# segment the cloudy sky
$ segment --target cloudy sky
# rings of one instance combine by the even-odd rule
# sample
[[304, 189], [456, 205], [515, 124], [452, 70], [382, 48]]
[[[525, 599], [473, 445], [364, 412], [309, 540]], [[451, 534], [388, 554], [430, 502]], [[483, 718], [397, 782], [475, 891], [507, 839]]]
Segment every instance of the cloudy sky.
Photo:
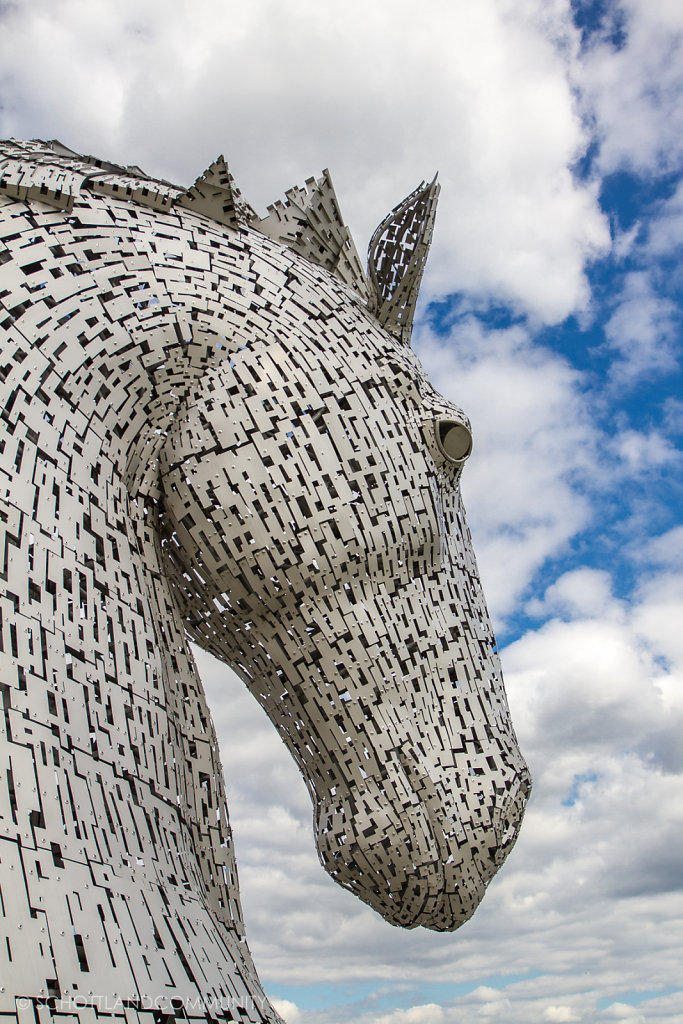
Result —
[[328, 167], [360, 251], [385, 213], [420, 181], [439, 171], [443, 194], [414, 345], [440, 390], [466, 409], [474, 424], [475, 450], [462, 479], [469, 520], [499, 640], [513, 717], [536, 784], [520, 839], [473, 920], [453, 935], [394, 929], [329, 880], [314, 856], [308, 795], [273, 729], [236, 679], [203, 655], [199, 660], [221, 739], [250, 943], [266, 989], [291, 1024], [565, 1024], [679, 1024], [683, 1019], [683, 593], [682, 457], [683, 19], [681, 0], [271, 0], [4, 0], [0, 5], [0, 135], [60, 139], [73, 149], [141, 167], [177, 182], [190, 183], [222, 151], [248, 199], [260, 211], [287, 188]]

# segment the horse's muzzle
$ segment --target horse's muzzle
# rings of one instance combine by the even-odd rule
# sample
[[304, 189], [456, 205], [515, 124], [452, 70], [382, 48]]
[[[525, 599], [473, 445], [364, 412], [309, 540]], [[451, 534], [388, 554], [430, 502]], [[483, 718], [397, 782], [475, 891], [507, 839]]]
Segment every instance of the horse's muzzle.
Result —
[[[437, 786], [424, 770], [413, 768], [397, 759], [393, 770], [379, 787], [371, 778], [362, 789], [354, 789], [341, 798], [339, 793], [317, 802], [316, 843], [322, 865], [339, 884], [353, 892], [393, 925], [409, 928], [420, 926], [439, 931], [455, 930], [472, 916], [484, 895], [487, 886], [513, 846], [519, 830], [530, 786], [529, 772], [521, 771], [504, 797], [482, 791], [482, 825], [477, 828], [463, 824], [458, 813], [457, 793], [452, 800], [438, 796], [444, 791], [443, 779]], [[390, 792], [403, 794], [403, 803], [390, 800]], [[401, 776], [409, 782], [409, 786], [401, 785]]]

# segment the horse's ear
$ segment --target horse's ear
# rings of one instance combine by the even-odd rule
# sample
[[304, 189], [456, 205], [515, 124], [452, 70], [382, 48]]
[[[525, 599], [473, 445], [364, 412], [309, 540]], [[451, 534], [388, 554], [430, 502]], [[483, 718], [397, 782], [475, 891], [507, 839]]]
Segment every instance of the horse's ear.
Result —
[[366, 302], [370, 302], [371, 294], [363, 268], [348, 227], [344, 223], [328, 170], [324, 170], [321, 179], [310, 178], [306, 182], [306, 187], [289, 189], [285, 194], [286, 200], [269, 205], [266, 218], [253, 220], [252, 226], [274, 240], [278, 240], [309, 260], [329, 270], [358, 293]]
[[224, 225], [237, 229], [258, 219], [256, 213], [242, 198], [229, 171], [226, 161], [221, 154], [197, 180], [194, 185], [185, 191], [175, 200], [174, 204], [206, 216]]
[[440, 187], [435, 179], [429, 184], [423, 183], [391, 211], [374, 232], [368, 249], [368, 276], [376, 297], [376, 316], [386, 331], [410, 345], [415, 307], [431, 241]]

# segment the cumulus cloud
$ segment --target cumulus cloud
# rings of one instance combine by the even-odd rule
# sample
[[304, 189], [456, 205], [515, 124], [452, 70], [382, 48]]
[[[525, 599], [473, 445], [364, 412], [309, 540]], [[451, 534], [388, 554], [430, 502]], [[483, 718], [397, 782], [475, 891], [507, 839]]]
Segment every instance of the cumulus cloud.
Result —
[[591, 37], [583, 62], [576, 72], [600, 141], [600, 167], [604, 174], [622, 168], [649, 173], [672, 171], [678, 167], [682, 155], [683, 121], [683, 60], [683, 12], [680, 5], [669, 0], [623, 0], [621, 4], [606, 5], [607, 13], [602, 32]]
[[675, 738], [683, 726], [683, 699], [679, 698], [683, 649], [675, 629], [670, 633], [674, 620], [683, 613], [683, 584], [680, 578], [660, 573], [641, 589], [640, 600], [627, 603], [610, 599], [606, 574], [582, 569], [563, 576], [545, 592], [545, 613], [557, 610], [570, 615], [568, 622], [555, 617], [511, 646], [506, 653], [507, 673], [514, 672], [519, 731], [533, 729], [536, 744], [542, 746], [545, 736], [552, 749], [561, 737], [564, 754], [575, 748], [578, 762], [590, 760], [592, 750], [605, 751], [606, 744], [616, 743], [621, 752], [638, 750], [648, 763], [682, 770], [683, 746]]
[[636, 556], [640, 561], [648, 561], [656, 565], [679, 569], [683, 568], [683, 526], [678, 526], [661, 535], [653, 537], [645, 543], [639, 546]]
[[616, 1002], [604, 1010], [603, 1019], [611, 1021], [617, 1021], [621, 1024], [646, 1024], [647, 1018], [643, 1016], [637, 1007], [627, 1004]]
[[649, 378], [676, 368], [680, 354], [680, 312], [676, 304], [665, 296], [661, 295], [653, 285], [650, 274], [638, 270], [625, 277], [621, 294], [618, 298], [616, 308], [605, 326], [605, 334], [609, 344], [618, 354], [619, 358], [612, 364], [611, 375], [618, 384], [631, 383], [644, 377]]
[[530, 614], [537, 617], [558, 614], [564, 617], [610, 615], [615, 614], [621, 618], [623, 614], [621, 607], [614, 602], [611, 589], [611, 579], [609, 573], [603, 570], [584, 567], [565, 573], [546, 589], [542, 599], [534, 598], [527, 603], [527, 609]]
[[555, 1024], [567, 1024], [571, 1022], [581, 1021], [581, 1017], [575, 1014], [569, 1006], [562, 1005], [552, 1006], [547, 1007], [543, 1014], [543, 1020]]
[[670, 396], [662, 403], [663, 419], [663, 423], [664, 427], [670, 434], [679, 436], [683, 434], [683, 402], [675, 396]]
[[296, 1004], [288, 1000], [280, 999], [272, 999], [272, 1004], [279, 1014], [285, 1018], [287, 1024], [303, 1024], [303, 1018], [301, 1012]]
[[[634, 625], [638, 632], [652, 647], [657, 649], [669, 665], [679, 664], [683, 663], [683, 638], [679, 626], [683, 609], [683, 576], [679, 569], [674, 569], [673, 560], [665, 566], [663, 571], [642, 580], [639, 590], [642, 599], [634, 611]], [[668, 536], [673, 537], [674, 542], [680, 541], [679, 530], [672, 530]]]
[[657, 430], [644, 430], [622, 429], [610, 440], [610, 447], [621, 465], [614, 468], [616, 472], [623, 472], [632, 477], [651, 472], [667, 465], [681, 462], [681, 453], [667, 437]]
[[328, 165], [361, 249], [384, 214], [422, 179], [439, 169], [444, 190], [427, 289], [432, 296], [459, 288], [507, 300], [541, 320], [556, 321], [588, 301], [584, 261], [608, 247], [609, 238], [592, 183], [577, 182], [568, 168], [588, 144], [567, 75], [567, 55], [576, 40], [566, 4], [530, 2], [523, 6], [484, 0], [475, 5], [426, 0], [418, 16], [409, 0], [370, 5], [354, 0], [332, 9], [309, 0], [293, 0], [285, 6], [272, 0], [188, 2], [74, 0], [5, 7], [2, 26], [3, 107], [0, 118], [3, 133], [62, 138], [71, 147], [143, 166], [173, 179], [190, 182], [224, 149], [248, 197], [260, 207]]
[[435, 1004], [424, 1004], [405, 1010], [399, 1010], [370, 1019], [367, 1024], [445, 1024], [447, 1018], [443, 1009]]

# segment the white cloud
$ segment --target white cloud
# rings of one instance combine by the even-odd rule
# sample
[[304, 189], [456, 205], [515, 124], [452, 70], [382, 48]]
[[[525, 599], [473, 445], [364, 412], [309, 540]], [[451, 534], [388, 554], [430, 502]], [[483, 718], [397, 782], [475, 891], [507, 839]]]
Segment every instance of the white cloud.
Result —
[[669, 396], [664, 402], [662, 408], [664, 416], [663, 421], [663, 425], [668, 432], [681, 436], [683, 433], [683, 401], [673, 396]]
[[605, 334], [611, 347], [618, 353], [619, 359], [612, 364], [611, 373], [614, 380], [621, 385], [643, 377], [648, 378], [676, 368], [679, 342], [678, 336], [679, 314], [676, 306], [671, 300], [657, 293], [648, 272], [638, 271], [627, 275], [615, 310], [605, 326]]
[[279, 1014], [285, 1018], [286, 1024], [303, 1024], [303, 1018], [301, 1012], [295, 1003], [288, 1000], [276, 999], [272, 999], [272, 1004]]
[[369, 1018], [367, 1024], [445, 1024], [446, 1018], [444, 1010], [438, 1005], [431, 1003], [412, 1007], [406, 1010], [398, 1010], [376, 1017]]
[[678, 167], [683, 151], [681, 140], [683, 136], [683, 60], [683, 8], [674, 0], [625, 0], [611, 9], [625, 15], [623, 23], [624, 39], [618, 47], [608, 36], [615, 24], [608, 25], [607, 37], [594, 41], [577, 73], [577, 80], [584, 93], [588, 109], [596, 122], [596, 132], [601, 141], [600, 166], [603, 173], [625, 167], [640, 172], [670, 171]]
[[611, 591], [611, 579], [607, 571], [588, 568], [582, 568], [565, 573], [546, 590], [543, 599], [535, 598], [527, 603], [527, 611], [534, 616], [541, 616], [557, 614], [568, 617], [605, 615], [609, 617], [616, 613], [620, 618], [622, 614], [621, 607], [614, 602]]
[[6, 9], [2, 28], [3, 105], [0, 122], [4, 134], [62, 138], [71, 147], [143, 166], [171, 178], [191, 182], [220, 150], [225, 150], [246, 195], [261, 208], [291, 186], [328, 165], [361, 250], [382, 216], [424, 177], [440, 171], [443, 193], [426, 294], [444, 293], [459, 288], [511, 302], [540, 319], [554, 321], [587, 303], [584, 261], [610, 244], [593, 185], [575, 181], [568, 168], [587, 144], [568, 77], [568, 62], [577, 43], [566, 3], [529, 0], [523, 5], [483, 0], [477, 3], [425, 0], [418, 19], [409, 0], [369, 4], [352, 0], [333, 9], [310, 0], [294, 0], [285, 6], [268, 0], [239, 4], [234, 0], [119, 2], [38, 0]]
[[572, 763], [578, 775], [603, 770], [592, 759], [610, 749], [615, 756], [637, 750], [645, 760], [673, 771], [683, 771], [683, 746], [677, 738], [683, 726], [683, 646], [674, 623], [683, 616], [683, 580], [662, 573], [642, 587], [639, 600], [627, 604], [609, 599], [608, 580], [588, 569], [567, 574], [549, 588], [545, 598], [545, 612], [555, 608], [572, 615], [572, 621], [551, 620], [507, 649], [505, 660], [508, 678], [513, 674], [517, 730], [522, 739], [526, 732], [542, 758], [560, 747], [568, 763], [557, 774], [558, 783]]
[[477, 1013], [477, 1017], [486, 1020], [492, 1020], [499, 1021], [510, 1012], [511, 1006], [510, 1000], [502, 997], [497, 993], [495, 998], [482, 1004]]
[[563, 1005], [553, 1005], [547, 1007], [543, 1014], [543, 1020], [556, 1024], [570, 1024], [581, 1020], [581, 1017], [575, 1014], [569, 1006]]
[[642, 1015], [638, 1007], [627, 1004], [616, 1002], [604, 1010], [603, 1019], [611, 1021], [618, 1021], [618, 1024], [647, 1024], [647, 1018]]
[[623, 464], [623, 468], [628, 476], [632, 477], [658, 469], [665, 465], [681, 461], [681, 454], [671, 441], [656, 430], [642, 430], [622, 429], [612, 440], [610, 446], [617, 457]]
[[653, 537], [645, 543], [640, 545], [635, 555], [639, 560], [648, 561], [656, 565], [679, 569], [683, 568], [683, 526], [677, 526], [659, 536]]
[[[675, 572], [671, 563], [671, 572], [664, 571], [641, 582], [640, 591], [641, 600], [634, 610], [633, 623], [638, 634], [670, 665], [683, 665], [683, 634], [679, 626], [683, 619], [683, 575], [679, 569]], [[671, 531], [675, 538], [680, 541], [679, 531]], [[683, 691], [679, 695], [683, 700]]]

